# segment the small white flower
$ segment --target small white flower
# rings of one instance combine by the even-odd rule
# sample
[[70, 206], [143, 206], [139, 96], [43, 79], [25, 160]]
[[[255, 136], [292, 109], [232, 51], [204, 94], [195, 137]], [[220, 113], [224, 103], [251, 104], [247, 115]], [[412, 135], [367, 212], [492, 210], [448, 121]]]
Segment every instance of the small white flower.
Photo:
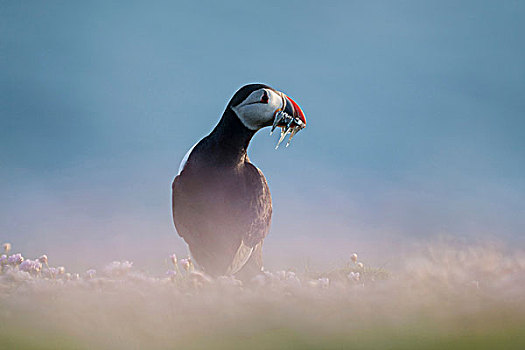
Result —
[[321, 288], [328, 288], [330, 283], [329, 278], [325, 277], [321, 277], [323, 278], [319, 278], [318, 281]]
[[11, 249], [11, 244], [6, 242], [7, 243], [3, 243], [2, 247], [3, 247], [5, 254], [8, 254]]
[[356, 263], [358, 258], [357, 254], [355, 253], [353, 253], [350, 258], [352, 262]]
[[0, 265], [4, 265], [8, 263], [8, 259], [7, 255], [4, 254], [0, 256]]
[[346, 276], [351, 280], [357, 282], [360, 280], [360, 273], [358, 272], [351, 272]]
[[57, 271], [59, 275], [63, 275], [65, 272], [65, 267], [61, 266], [57, 268]]
[[293, 279], [297, 278], [296, 273], [292, 271], [287, 271], [286, 274], [286, 279]]
[[170, 259], [173, 264], [176, 265], [177, 265], [177, 258], [176, 254], [172, 254], [171, 256], [170, 254]]
[[358, 262], [357, 265], [358, 268], [363, 269], [364, 268], [364, 264], [362, 262]]
[[276, 278], [276, 276], [271, 272], [267, 270], [264, 270], [262, 271], [264, 275], [267, 279], [268, 280], [275, 280]]
[[90, 269], [86, 271], [86, 275], [89, 279], [93, 279], [94, 278], [96, 274], [96, 270], [94, 269]]
[[46, 264], [48, 263], [48, 259], [47, 255], [43, 254], [45, 255], [40, 256], [38, 259], [42, 264]]

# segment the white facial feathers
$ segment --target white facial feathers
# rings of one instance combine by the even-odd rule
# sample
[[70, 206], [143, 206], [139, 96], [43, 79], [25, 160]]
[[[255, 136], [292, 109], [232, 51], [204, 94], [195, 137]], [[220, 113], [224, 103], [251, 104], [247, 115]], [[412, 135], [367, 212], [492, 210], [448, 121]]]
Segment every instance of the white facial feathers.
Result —
[[283, 100], [281, 96], [273, 90], [262, 88], [253, 92], [243, 101], [238, 105], [232, 108], [232, 109], [243, 124], [250, 130], [258, 130], [273, 120], [276, 111], [282, 108]]

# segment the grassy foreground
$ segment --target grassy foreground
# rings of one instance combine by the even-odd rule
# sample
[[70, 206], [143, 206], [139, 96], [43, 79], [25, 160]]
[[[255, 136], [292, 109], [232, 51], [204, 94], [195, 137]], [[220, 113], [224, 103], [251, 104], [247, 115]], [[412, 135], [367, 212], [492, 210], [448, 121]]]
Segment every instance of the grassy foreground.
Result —
[[79, 275], [68, 273], [66, 269], [47, 266], [47, 256], [24, 263], [13, 254], [5, 254], [0, 275], [0, 349], [304, 349], [525, 349], [525, 257], [521, 253], [508, 254], [489, 246], [457, 247], [440, 245], [426, 248], [407, 258], [404, 268], [390, 272], [361, 265], [356, 257], [350, 256], [347, 264], [334, 271], [325, 272], [303, 271], [267, 271], [246, 284], [229, 277], [212, 279], [194, 270], [191, 261], [172, 257], [173, 263], [165, 278], [153, 277], [135, 270], [130, 262], [113, 262], [103, 271], [89, 271]]

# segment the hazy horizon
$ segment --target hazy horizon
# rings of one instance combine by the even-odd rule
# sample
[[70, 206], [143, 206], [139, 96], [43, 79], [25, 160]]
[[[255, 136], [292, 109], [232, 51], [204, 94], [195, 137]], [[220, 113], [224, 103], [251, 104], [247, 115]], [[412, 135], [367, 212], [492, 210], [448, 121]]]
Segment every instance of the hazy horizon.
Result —
[[260, 81], [289, 94], [304, 110], [309, 126], [298, 134], [289, 148], [273, 149], [277, 138], [264, 129], [255, 136], [248, 156], [266, 174], [274, 200], [273, 226], [264, 246], [265, 264], [275, 266], [308, 260], [331, 265], [354, 251], [380, 265], [408, 245], [445, 236], [460, 239], [488, 239], [522, 248], [525, 225], [525, 98], [524, 3], [515, 2], [334, 2], [196, 3], [54, 3], [2, 2], [0, 6], [0, 190], [0, 241], [11, 241], [17, 250], [33, 257], [46, 252], [55, 259], [81, 268], [120, 259], [134, 260], [137, 265], [160, 272], [163, 259], [171, 252], [185, 254], [185, 244], [176, 233], [171, 220], [171, 184], [185, 151], [215, 126], [233, 93], [244, 84]]

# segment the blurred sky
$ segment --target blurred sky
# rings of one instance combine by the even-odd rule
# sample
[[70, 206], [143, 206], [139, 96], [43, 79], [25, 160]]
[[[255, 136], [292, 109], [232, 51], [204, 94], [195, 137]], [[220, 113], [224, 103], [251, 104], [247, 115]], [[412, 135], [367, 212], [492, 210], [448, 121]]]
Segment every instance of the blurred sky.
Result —
[[185, 253], [185, 246], [175, 233], [171, 220], [170, 185], [185, 151], [214, 127], [233, 93], [245, 83], [263, 82], [292, 96], [304, 109], [309, 124], [287, 149], [273, 150], [277, 139], [264, 129], [254, 138], [249, 153], [252, 160], [266, 174], [274, 199], [273, 228], [265, 243], [267, 265], [292, 257], [335, 261], [356, 250], [362, 255], [378, 259], [397, 243], [431, 239], [442, 234], [457, 237], [490, 237], [523, 244], [525, 225], [525, 3], [517, 1], [338, 1], [138, 2], [0, 1], [0, 240], [12, 242], [16, 250], [35, 255], [46, 252], [58, 262], [82, 266], [94, 265], [93, 256], [107, 261], [126, 258], [151, 267], [170, 252]]

